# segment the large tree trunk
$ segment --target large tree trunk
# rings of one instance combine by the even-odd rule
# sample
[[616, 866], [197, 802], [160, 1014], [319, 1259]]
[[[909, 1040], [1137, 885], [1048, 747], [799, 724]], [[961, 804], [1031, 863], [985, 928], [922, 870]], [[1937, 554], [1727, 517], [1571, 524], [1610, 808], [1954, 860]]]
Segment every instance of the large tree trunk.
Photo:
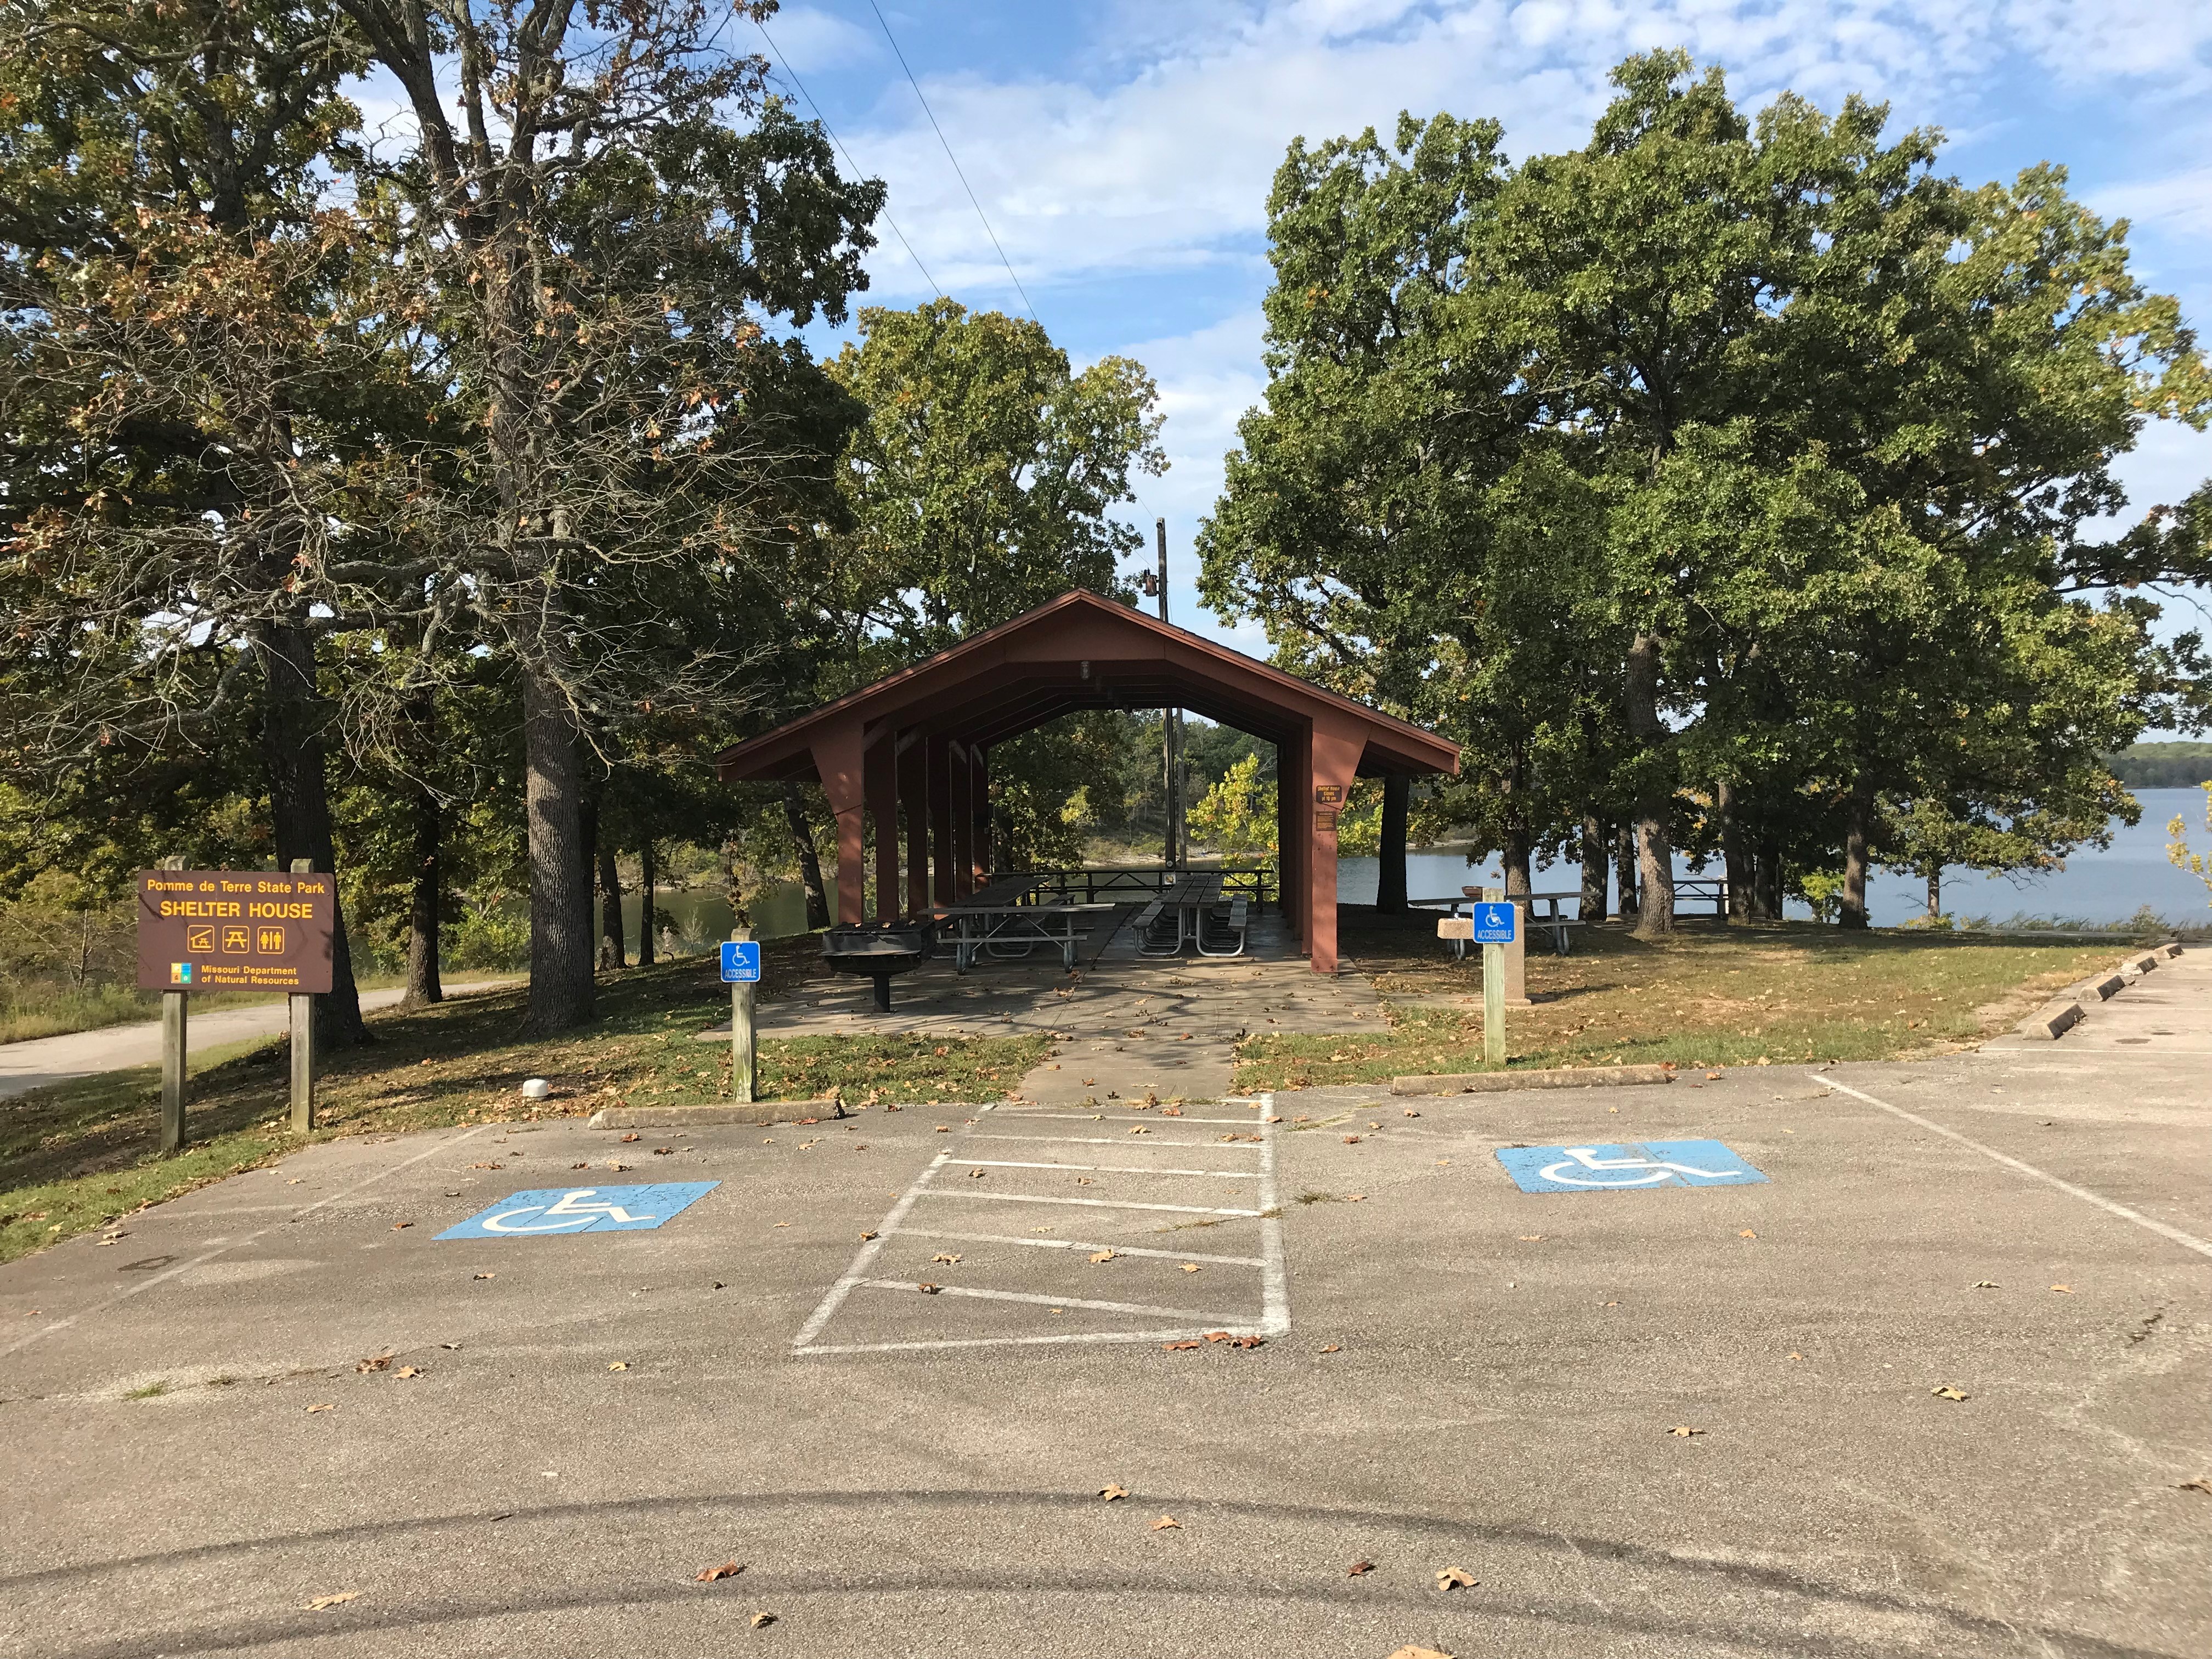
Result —
[[1524, 898], [1533, 891], [1530, 837], [1524, 825], [1516, 823], [1508, 824], [1504, 831], [1502, 854], [1505, 895], [1509, 899]]
[[1622, 920], [1632, 922], [1638, 915], [1638, 902], [1636, 853], [1633, 829], [1624, 823], [1617, 828], [1614, 836], [1614, 859], [1616, 869], [1619, 915]]
[[616, 970], [627, 967], [621, 889], [617, 854], [611, 835], [597, 836], [599, 885], [602, 914], [600, 968]]
[[1719, 818], [1727, 887], [1727, 914], [1731, 923], [1752, 920], [1753, 889], [1755, 884], [1748, 844], [1741, 823], [1741, 801], [1735, 785], [1723, 780], [1715, 786], [1716, 809]]
[[411, 1008], [442, 1001], [441, 957], [442, 811], [435, 797], [426, 788], [416, 788], [414, 799], [414, 837], [410, 912], [410, 930], [406, 987], [401, 1006]]
[[820, 863], [800, 784], [788, 780], [781, 787], [787, 823], [793, 839], [806, 898], [807, 926], [811, 931], [818, 931], [830, 927], [830, 912]]
[[1384, 775], [1380, 835], [1378, 883], [1376, 907], [1379, 913], [1401, 915], [1409, 912], [1407, 855], [1410, 793], [1410, 778], [1395, 773]]
[[578, 733], [568, 703], [560, 689], [526, 669], [523, 684], [526, 774], [526, 795], [531, 918], [531, 980], [526, 1030], [538, 1036], [570, 1030], [590, 1018], [594, 999], [590, 847], [582, 832], [583, 792]]
[[1582, 821], [1580, 841], [1581, 890], [1578, 915], [1587, 924], [1606, 920], [1608, 886], [1607, 853], [1603, 827], [1595, 813], [1586, 813]]
[[[315, 639], [304, 629], [272, 623], [263, 629], [257, 641], [263, 673], [262, 752], [270, 795], [277, 867], [287, 870], [295, 860], [307, 859], [314, 871], [335, 875], [336, 857], [322, 734], [324, 714], [317, 685]], [[342, 902], [335, 904], [331, 990], [314, 999], [317, 1042], [336, 1048], [373, 1041], [362, 1020]]]
[[655, 921], [657, 874], [654, 845], [651, 835], [647, 834], [641, 839], [641, 930], [637, 960], [641, 967], [653, 965], [656, 959]]
[[1638, 774], [1635, 834], [1638, 853], [1639, 896], [1636, 934], [1644, 939], [1668, 937], [1674, 932], [1674, 896], [1669, 817], [1674, 795], [1666, 731], [1658, 708], [1659, 639], [1650, 634], [1638, 634], [1632, 643], [1626, 661], [1625, 717], [1630, 733], [1644, 751]]
[[1925, 872], [1926, 890], [1926, 915], [1931, 922], [1942, 915], [1942, 865], [1938, 863], [1929, 866]]
[[1779, 843], [1771, 836], [1760, 841], [1754, 868], [1752, 920], [1773, 922], [1783, 920], [1783, 866]]
[[1844, 880], [1838, 923], [1844, 929], [1863, 930], [1869, 927], [1867, 893], [1869, 844], [1873, 814], [1872, 793], [1862, 787], [1855, 787], [1848, 799], [1844, 854]]

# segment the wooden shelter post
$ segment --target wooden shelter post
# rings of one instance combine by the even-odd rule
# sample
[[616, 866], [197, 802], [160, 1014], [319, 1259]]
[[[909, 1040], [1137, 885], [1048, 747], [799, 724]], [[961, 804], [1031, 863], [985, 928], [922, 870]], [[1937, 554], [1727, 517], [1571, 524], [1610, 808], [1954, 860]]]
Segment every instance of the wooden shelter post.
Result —
[[1334, 975], [1337, 969], [1338, 817], [1346, 805], [1365, 745], [1365, 733], [1357, 726], [1323, 717], [1316, 719], [1312, 726], [1306, 767], [1309, 781], [1303, 809], [1310, 830], [1308, 886], [1310, 932], [1304, 937], [1315, 972]]
[[893, 729], [880, 727], [865, 753], [865, 782], [868, 811], [875, 833], [875, 882], [873, 918], [878, 923], [888, 923], [899, 916], [899, 834], [896, 778], [896, 735]]
[[937, 904], [947, 906], [955, 901], [952, 879], [952, 782], [950, 739], [940, 732], [927, 738], [927, 816], [931, 878], [929, 891]]
[[948, 799], [950, 875], [954, 902], [964, 901], [973, 890], [973, 835], [971, 755], [969, 744], [955, 740], [949, 744]]
[[897, 791], [904, 820], [907, 867], [905, 890], [907, 915], [919, 915], [928, 910], [927, 811], [927, 746], [918, 732], [902, 735], [896, 765]]
[[858, 925], [864, 915], [865, 783], [865, 732], [860, 719], [849, 718], [824, 725], [810, 740], [813, 762], [836, 818], [837, 831], [837, 912], [840, 924]]

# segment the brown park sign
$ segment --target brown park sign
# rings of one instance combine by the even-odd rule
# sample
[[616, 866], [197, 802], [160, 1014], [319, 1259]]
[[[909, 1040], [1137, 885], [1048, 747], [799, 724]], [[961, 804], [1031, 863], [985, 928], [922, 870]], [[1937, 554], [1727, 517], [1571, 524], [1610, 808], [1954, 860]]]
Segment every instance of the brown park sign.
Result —
[[331, 988], [335, 903], [334, 878], [325, 873], [157, 870], [138, 875], [138, 988], [160, 990], [234, 989], [295, 993], [326, 993]]

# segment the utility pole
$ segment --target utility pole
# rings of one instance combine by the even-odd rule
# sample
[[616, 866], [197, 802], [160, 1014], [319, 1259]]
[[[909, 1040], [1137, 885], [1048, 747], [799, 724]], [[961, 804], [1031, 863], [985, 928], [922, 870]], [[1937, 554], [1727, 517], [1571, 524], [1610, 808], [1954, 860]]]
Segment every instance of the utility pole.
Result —
[[[1176, 708], [1163, 708], [1164, 787], [1166, 811], [1164, 861], [1170, 869], [1180, 866], [1183, 834], [1180, 767], [1181, 748], [1181, 710]], [[1165, 520], [1164, 516], [1156, 519], [1157, 586], [1159, 618], [1164, 623], [1170, 621]]]

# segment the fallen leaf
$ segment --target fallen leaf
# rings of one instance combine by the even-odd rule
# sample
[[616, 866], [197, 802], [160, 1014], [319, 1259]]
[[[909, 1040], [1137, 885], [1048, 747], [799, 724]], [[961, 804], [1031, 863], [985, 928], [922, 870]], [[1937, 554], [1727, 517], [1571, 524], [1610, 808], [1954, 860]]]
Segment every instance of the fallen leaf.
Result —
[[634, 1166], [611, 1160], [606, 1166], [611, 1171], [620, 1172], [630, 1170]]
[[1347, 1134], [1342, 1137], [1344, 1144], [1352, 1145], [1359, 1144], [1363, 1138], [1358, 1134]]
[[620, 1137], [622, 1143], [636, 1143], [641, 1138], [636, 1133], [628, 1133]]
[[2071, 1286], [2064, 1284], [2055, 1284], [2050, 1286], [2051, 1291], [2057, 1293], [2070, 1294], [2074, 1293]]
[[695, 1575], [695, 1582], [708, 1583], [735, 1577], [744, 1571], [744, 1565], [733, 1559], [719, 1565], [702, 1570]]
[[1182, 1270], [1188, 1273], [1194, 1273], [1202, 1270], [1198, 1264], [1191, 1263], [1182, 1264]]
[[611, 1371], [621, 1371], [628, 1370], [629, 1366], [629, 1362], [611, 1362], [607, 1368]]
[[967, 1172], [969, 1178], [978, 1179], [986, 1178], [987, 1171], [981, 1169], [974, 1169]]
[[940, 1293], [941, 1286], [932, 1282], [917, 1283], [917, 1291], [927, 1295], [935, 1295]]
[[1407, 1108], [1403, 1109], [1403, 1115], [1411, 1118], [1418, 1118], [1422, 1115], [1414, 1109]]
[[1473, 1587], [1480, 1582], [1462, 1569], [1450, 1568], [1436, 1571], [1435, 1577], [1437, 1589], [1448, 1591]]
[[1798, 1361], [1803, 1360], [1804, 1357], [1802, 1352], [1794, 1351], [1786, 1357], [1790, 1360]]
[[1266, 1339], [1255, 1334], [1249, 1334], [1241, 1337], [1232, 1338], [1229, 1340], [1231, 1346], [1249, 1350], [1266, 1345]]
[[655, 1147], [653, 1151], [653, 1155], [658, 1156], [672, 1155], [675, 1150], [672, 1147]]
[[346, 1590], [314, 1597], [303, 1605], [308, 1610], [323, 1610], [349, 1602], [357, 1598], [360, 1591]]
[[1162, 1345], [1164, 1350], [1172, 1352], [1201, 1348], [1206, 1344], [1197, 1340], [1182, 1340], [1168, 1342]]
[[1127, 1489], [1116, 1484], [1109, 1486], [1101, 1489], [1099, 1494], [1103, 1501], [1111, 1502], [1127, 1498], [1129, 1495]]
[[1344, 1194], [1343, 1201], [1349, 1203], [1365, 1201], [1367, 1195], [1364, 1194]]
[[495, 1273], [489, 1272], [474, 1273], [473, 1277], [477, 1281], [488, 1280], [495, 1277]]
[[1973, 1282], [1972, 1288], [1980, 1289], [2000, 1288], [1996, 1282], [1984, 1279]]
[[1317, 1352], [1322, 1354], [1334, 1353], [1341, 1351], [1341, 1345], [1331, 1344], [1324, 1346]]
[[581, 1170], [589, 1168], [588, 1163], [575, 1163], [571, 1165], [572, 1170]]
[[412, 1378], [424, 1374], [424, 1368], [410, 1365], [398, 1368], [394, 1373], [396, 1377], [404, 1378]]
[[1519, 1242], [1540, 1242], [1544, 1236], [1540, 1235], [1528, 1235], [1525, 1236], [1517, 1236]]
[[1719, 1079], [1723, 1076], [1723, 1073], [1717, 1070], [1705, 1072], [1705, 1077], [1707, 1080], [1715, 1080]]
[[1226, 1342], [1232, 1340], [1231, 1334], [1225, 1330], [1206, 1333], [1205, 1340], [1208, 1342], [1212, 1343]]
[[1705, 1431], [1688, 1425], [1676, 1425], [1668, 1431], [1668, 1435], [1677, 1437], [1688, 1437], [1704, 1434]]
[[935, 1126], [935, 1133], [951, 1133], [952, 1126], [943, 1124]]
[[1931, 1393], [1936, 1397], [1954, 1401], [1962, 1401], [1969, 1398], [1966, 1394], [1949, 1385], [1942, 1385], [1933, 1389]]
[[874, 1239], [879, 1236], [874, 1231], [864, 1231], [858, 1236], [864, 1242]]
[[499, 1170], [504, 1166], [497, 1163], [477, 1163], [471, 1165], [471, 1169], [485, 1170]]
[[380, 1355], [359, 1360], [356, 1366], [357, 1372], [365, 1373], [380, 1371], [388, 1369], [395, 1355], [395, 1352], [387, 1352]]
[[763, 1628], [777, 1621], [779, 1615], [771, 1612], [759, 1611], [751, 1614], [749, 1623], [750, 1628], [758, 1629]]
[[1452, 1656], [1443, 1651], [1409, 1644], [1395, 1650], [1388, 1659], [1453, 1659]]
[[311, 1405], [305, 1408], [308, 1413], [313, 1413], [333, 1411], [336, 1407], [331, 1403], [319, 1403]]
[[933, 1256], [933, 1263], [956, 1264], [961, 1261], [961, 1255], [957, 1253], [945, 1253], [940, 1252]]
[[1150, 1132], [1148, 1127], [1141, 1125], [1129, 1127], [1127, 1132], [1128, 1134], [1134, 1135], [1148, 1134]]
[[392, 1230], [395, 1231], [403, 1230], [411, 1227], [414, 1224], [410, 1221], [403, 1221], [392, 1224]]
[[1748, 1229], [1743, 1229], [1739, 1231], [1738, 1237], [1748, 1239], [1756, 1239], [1758, 1236], [1754, 1231]]
[[1114, 1260], [1116, 1254], [1110, 1249], [1102, 1249], [1091, 1255], [1088, 1259], [1094, 1265]]
[[1363, 1559], [1352, 1564], [1347, 1570], [1347, 1576], [1364, 1576], [1374, 1570], [1374, 1564], [1370, 1561]]
[[2212, 1495], [2212, 1480], [2199, 1479], [2179, 1483], [2178, 1489], [2192, 1491]]

